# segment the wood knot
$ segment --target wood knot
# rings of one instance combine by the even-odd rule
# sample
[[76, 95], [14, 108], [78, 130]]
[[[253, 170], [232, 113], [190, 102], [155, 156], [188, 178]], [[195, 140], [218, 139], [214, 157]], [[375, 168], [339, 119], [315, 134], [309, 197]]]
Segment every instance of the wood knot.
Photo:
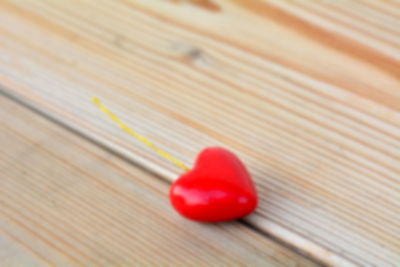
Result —
[[180, 61], [186, 64], [192, 64], [196, 65], [202, 62], [204, 63], [205, 61], [206, 56], [206, 52], [200, 48], [193, 46], [185, 44], [174, 44], [173, 49], [179, 61]]
[[185, 57], [189, 59], [190, 61], [194, 61], [202, 57], [203, 53], [203, 51], [201, 49], [197, 48], [193, 48], [186, 52], [186, 53]]

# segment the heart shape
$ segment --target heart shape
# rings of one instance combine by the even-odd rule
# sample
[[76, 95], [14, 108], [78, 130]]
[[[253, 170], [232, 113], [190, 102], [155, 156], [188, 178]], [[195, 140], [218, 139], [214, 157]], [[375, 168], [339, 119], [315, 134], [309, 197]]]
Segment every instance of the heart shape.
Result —
[[201, 151], [197, 158], [193, 169], [179, 177], [171, 186], [169, 193], [171, 203], [176, 210], [182, 215], [192, 220], [206, 222], [217, 222], [237, 219], [245, 216], [252, 212], [257, 206], [257, 196], [255, 188], [250, 176], [242, 162], [232, 153], [225, 149], [217, 147], [210, 147]]

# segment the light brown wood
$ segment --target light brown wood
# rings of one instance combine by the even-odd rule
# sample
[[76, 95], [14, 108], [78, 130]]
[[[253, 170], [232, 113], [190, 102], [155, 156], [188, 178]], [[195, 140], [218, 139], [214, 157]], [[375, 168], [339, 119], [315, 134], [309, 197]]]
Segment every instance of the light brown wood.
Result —
[[169, 205], [167, 195], [168, 185], [149, 173], [127, 163], [93, 144], [5, 98], [0, 95], [0, 169], [2, 170], [0, 182], [1, 209], [0, 214], [0, 261], [2, 266], [81, 265], [126, 266], [150, 264], [177, 266], [177, 264], [188, 266], [234, 265], [315, 266], [311, 262], [239, 223], [213, 224], [199, 224], [185, 220], [175, 213]]
[[5, 91], [32, 105], [58, 120], [159, 174], [170, 182], [179, 175], [179, 171], [127, 136], [103, 116], [90, 102], [91, 96], [97, 96], [129, 125], [187, 164], [191, 164], [197, 152], [205, 146], [222, 145], [233, 150], [245, 161], [256, 181], [261, 201], [256, 214], [246, 219], [253, 225], [331, 265], [361, 264], [394, 265], [400, 262], [400, 112], [400, 37], [400, 7], [396, 1], [206, 1], [44, 1], [0, 1], [0, 82]]

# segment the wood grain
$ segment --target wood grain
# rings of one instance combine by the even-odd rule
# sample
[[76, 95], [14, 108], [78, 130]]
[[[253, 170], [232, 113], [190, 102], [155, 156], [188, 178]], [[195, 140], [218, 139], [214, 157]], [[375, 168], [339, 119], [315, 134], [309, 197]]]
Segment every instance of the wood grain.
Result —
[[[254, 226], [331, 265], [359, 264], [394, 265], [400, 262], [400, 112], [400, 32], [400, 6], [391, 1], [161, 1], [71, 1], [0, 1], [0, 81], [4, 90], [56, 119], [171, 181], [178, 175], [179, 171], [127, 136], [102, 116], [90, 102], [91, 96], [97, 96], [126, 123], [189, 165], [199, 150], [205, 146], [222, 145], [233, 150], [244, 160], [255, 178], [261, 201], [256, 214], [246, 219]], [[215, 7], [211, 8], [199, 2], [210, 2]]]
[[232, 265], [315, 266], [311, 262], [268, 239], [240, 223], [212, 224], [199, 224], [187, 221], [175, 213], [169, 205], [167, 195], [168, 185], [154, 176], [126, 162], [65, 129], [50, 122], [0, 95], [0, 169], [2, 170], [0, 182], [1, 209], [0, 214], [0, 261], [2, 266], [31, 266], [56, 265], [61, 266], [80, 265], [91, 266], [95, 265], [110, 266], [154, 265], [171, 266], [183, 265], [188, 266]]

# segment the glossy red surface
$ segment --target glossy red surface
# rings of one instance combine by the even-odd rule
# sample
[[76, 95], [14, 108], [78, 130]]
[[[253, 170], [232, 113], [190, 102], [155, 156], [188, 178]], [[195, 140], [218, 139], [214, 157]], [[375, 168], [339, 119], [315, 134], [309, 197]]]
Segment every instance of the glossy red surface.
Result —
[[217, 222], [237, 219], [245, 216], [252, 212], [257, 206], [257, 196], [256, 191], [250, 176], [245, 167], [237, 157], [232, 153], [225, 149], [216, 147], [210, 147], [201, 151], [197, 158], [194, 168], [181, 176], [172, 184], [169, 194], [172, 205], [180, 214], [192, 220], [206, 222]]

